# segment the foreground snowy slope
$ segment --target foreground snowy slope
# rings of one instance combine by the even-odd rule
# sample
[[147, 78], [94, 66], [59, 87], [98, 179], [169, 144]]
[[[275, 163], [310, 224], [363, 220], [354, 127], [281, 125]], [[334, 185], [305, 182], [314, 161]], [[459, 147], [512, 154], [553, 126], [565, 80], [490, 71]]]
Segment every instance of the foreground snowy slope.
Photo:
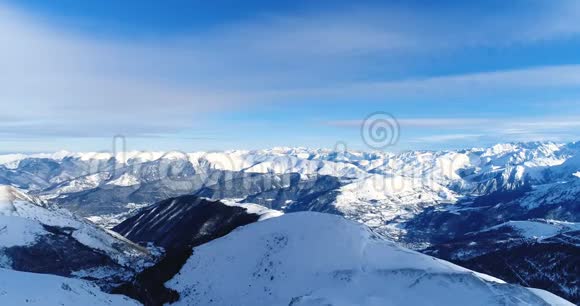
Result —
[[165, 200], [146, 208], [117, 226], [113, 230], [131, 240], [144, 245], [152, 244], [158, 247], [162, 247], [164, 251], [159, 260], [154, 266], [144, 270], [127, 283], [114, 289], [113, 292], [125, 294], [139, 301], [148, 306], [162, 305], [175, 300], [179, 295], [175, 292], [166, 288], [163, 284], [176, 275], [190, 256], [194, 247], [228, 234], [236, 228], [266, 218], [276, 216], [275, 212], [261, 208], [256, 205], [229, 205], [216, 201], [210, 201], [190, 195], [186, 195]]
[[0, 186], [0, 267], [23, 271], [55, 274], [65, 276], [72, 276], [81, 278], [102, 279], [104, 283], [109, 284], [113, 280], [118, 280], [126, 278], [142, 268], [151, 259], [146, 250], [115, 233], [106, 231], [83, 219], [78, 218], [68, 211], [47, 204], [26, 194], [22, 191], [10, 186]]
[[441, 260], [402, 248], [373, 234], [368, 228], [336, 216], [314, 213], [294, 213], [252, 224], [239, 229], [226, 236], [195, 248], [193, 253], [179, 273], [167, 285], [180, 293], [181, 297], [177, 305], [402, 305], [573, 305], [568, 302], [549, 293], [508, 284], [488, 276], [482, 275]]
[[0, 305], [13, 306], [27, 305], [34, 306], [46, 306], [50, 305], [69, 306], [89, 305], [102, 306], [135, 306], [140, 304], [124, 296], [107, 294], [103, 292], [97, 287], [89, 282], [57, 276], [13, 271], [0, 268]]

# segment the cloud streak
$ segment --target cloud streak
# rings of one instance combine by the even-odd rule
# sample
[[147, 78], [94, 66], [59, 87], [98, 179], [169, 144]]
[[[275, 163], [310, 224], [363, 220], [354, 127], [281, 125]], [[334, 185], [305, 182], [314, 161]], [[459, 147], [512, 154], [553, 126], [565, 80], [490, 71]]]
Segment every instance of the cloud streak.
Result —
[[[399, 6], [376, 10], [369, 8], [355, 8], [345, 11], [295, 16], [261, 16], [248, 21], [224, 25], [208, 30], [164, 38], [122, 41], [97, 39], [57, 27], [8, 7], [0, 6], [0, 65], [5, 73], [0, 74], [0, 87], [2, 106], [11, 116], [0, 124], [0, 135], [5, 138], [107, 136], [122, 134], [141, 136], [161, 133], [169, 134], [197, 127], [221, 114], [256, 109], [264, 105], [287, 103], [298, 104], [313, 100], [324, 102], [352, 98], [373, 102], [402, 97], [424, 97], [466, 95], [494, 90], [580, 87], [580, 65], [552, 66], [434, 77], [416, 77], [393, 81], [361, 80], [356, 77], [374, 69], [375, 62], [386, 58], [394, 66], [414, 56], [480, 46], [503, 47], [507, 44], [532, 44], [539, 41], [571, 38], [580, 34], [580, 5], [574, 1], [565, 1], [541, 10], [500, 12], [496, 14], [484, 14], [476, 21], [457, 12], [443, 18], [424, 11], [412, 11]], [[419, 127], [456, 127], [472, 124], [484, 126], [490, 122], [474, 118], [458, 119], [401, 119], [402, 126]], [[356, 123], [335, 121], [327, 123], [336, 126], [350, 126]], [[512, 128], [532, 128], [523, 124]], [[388, 76], [390, 69], [386, 67], [383, 72]]]
[[479, 139], [484, 135], [480, 134], [442, 134], [440, 135], [433, 135], [426, 137], [419, 137], [411, 140], [410, 142], [425, 143], [425, 142], [432, 143], [444, 142], [457, 141], [464, 141], [471, 140], [471, 141]]
[[[511, 131], [515, 133], [522, 131], [526, 128], [534, 129], [538, 128], [545, 129], [563, 129], [580, 127], [580, 117], [569, 117], [564, 116], [560, 117], [507, 118], [396, 118], [401, 128], [466, 128], [473, 127], [477, 128], [486, 127], [491, 130], [495, 128], [505, 131]], [[350, 128], [359, 127], [364, 123], [364, 119], [326, 121], [322, 123], [329, 126]], [[504, 127], [511, 127], [509, 130]]]
[[[472, 142], [479, 141], [495, 142], [518, 141], [566, 141], [577, 140], [580, 127], [580, 117], [536, 117], [534, 118], [402, 118], [398, 120], [402, 135], [412, 135], [422, 131], [428, 131], [430, 136], [402, 136], [400, 141], [410, 143]], [[365, 120], [324, 121], [325, 125], [339, 128], [360, 129]]]

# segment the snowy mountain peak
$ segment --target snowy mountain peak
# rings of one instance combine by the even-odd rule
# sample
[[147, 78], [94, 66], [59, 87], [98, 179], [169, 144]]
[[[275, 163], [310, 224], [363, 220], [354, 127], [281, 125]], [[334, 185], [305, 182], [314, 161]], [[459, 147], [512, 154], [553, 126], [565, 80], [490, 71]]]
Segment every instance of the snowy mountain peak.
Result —
[[[534, 151], [541, 152], [547, 155], [557, 151], [568, 145], [572, 147], [575, 143], [564, 144], [551, 142], [512, 142], [510, 143], [499, 143], [486, 148], [471, 148], [459, 150], [425, 151], [420, 150], [410, 151], [405, 151], [400, 153], [386, 152], [369, 152], [345, 149], [341, 150], [336, 148], [332, 149], [295, 147], [275, 147], [270, 149], [252, 150], [231, 150], [220, 152], [229, 155], [235, 155], [239, 156], [248, 155], [271, 155], [299, 157], [303, 159], [330, 160], [342, 159], [351, 161], [357, 159], [372, 159], [403, 155], [408, 154], [421, 154], [429, 152], [441, 153], [452, 152], [483, 152], [483, 156], [494, 156], [523, 151]], [[28, 158], [40, 158], [58, 160], [62, 160], [68, 158], [77, 158], [81, 160], [105, 160], [114, 158], [121, 163], [127, 163], [130, 159], [135, 159], [139, 161], [151, 161], [166, 157], [169, 158], [182, 157], [189, 154], [198, 155], [208, 155], [217, 152], [197, 152], [187, 153], [154, 151], [135, 151], [117, 152], [113, 154], [109, 152], [81, 152], [59, 151], [52, 153], [16, 154], [6, 154], [0, 155], [0, 164], [6, 164], [13, 163]]]
[[13, 202], [16, 198], [12, 191], [10, 186], [0, 186], [0, 214], [4, 214], [5, 215], [10, 214], [16, 210], [13, 204]]
[[[106, 278], [124, 278], [141, 269], [153, 260], [147, 250], [129, 241], [115, 233], [104, 230], [84, 219], [77, 217], [69, 211], [55, 206], [42, 205], [43, 203], [20, 190], [11, 186], [0, 186], [0, 267], [29, 272], [49, 273], [67, 276], [75, 276], [95, 279]], [[44, 254], [41, 258], [36, 254]]]
[[547, 292], [510, 285], [492, 277], [474, 272], [435, 258], [402, 248], [373, 234], [368, 228], [336, 216], [316, 213], [294, 213], [245, 226], [224, 237], [195, 248], [193, 253], [178, 275], [166, 284], [181, 293], [181, 298], [175, 305], [231, 305], [234, 300], [237, 305], [365, 305], [573, 305]]
[[9, 215], [17, 211], [14, 205], [14, 201], [22, 201], [36, 204], [40, 206], [44, 206], [44, 203], [40, 200], [27, 194], [27, 193], [22, 190], [12, 186], [4, 185], [0, 185], [0, 215]]

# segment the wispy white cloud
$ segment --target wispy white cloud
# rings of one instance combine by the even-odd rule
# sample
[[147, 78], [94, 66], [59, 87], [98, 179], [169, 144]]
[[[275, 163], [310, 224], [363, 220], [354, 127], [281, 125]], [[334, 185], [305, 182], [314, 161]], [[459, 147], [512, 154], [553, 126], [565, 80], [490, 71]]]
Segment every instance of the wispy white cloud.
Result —
[[580, 35], [580, 26], [577, 21], [580, 17], [580, 4], [574, 0], [555, 1], [514, 1], [512, 6], [474, 13], [461, 10], [435, 11], [412, 7], [390, 5], [375, 7], [366, 7], [362, 5], [353, 5], [349, 9], [339, 11], [331, 10], [298, 16], [261, 16], [249, 22], [225, 25], [205, 35], [194, 37], [208, 44], [216, 46], [245, 46], [240, 52], [244, 56], [250, 53], [270, 57], [288, 58], [288, 56], [302, 58], [309, 56], [344, 56], [398, 51], [403, 52], [435, 52], [440, 49], [448, 49], [479, 46], [502, 47], [513, 44], [537, 43], [541, 41], [563, 39]]
[[435, 143], [442, 142], [457, 141], [476, 140], [482, 137], [482, 134], [442, 134], [438, 135], [434, 135], [419, 137], [413, 139], [408, 142], [417, 142], [421, 143], [428, 142]]
[[[1, 105], [11, 113], [11, 121], [0, 124], [0, 133], [3, 137], [109, 135], [119, 133], [138, 135], [173, 132], [189, 128], [208, 117], [208, 113], [235, 111], [263, 104], [311, 99], [330, 100], [335, 98], [386, 99], [403, 95], [421, 96], [471, 94], [478, 90], [580, 86], [580, 66], [572, 65], [423, 78], [383, 82], [353, 80], [352, 72], [373, 69], [375, 58], [382, 56], [394, 56], [393, 65], [403, 56], [476, 46], [502, 46], [515, 43], [534, 43], [538, 41], [566, 38], [580, 34], [580, 5], [575, 1], [565, 1], [534, 12], [500, 12], [475, 20], [458, 13], [444, 18], [398, 8], [375, 10], [368, 8], [301, 16], [262, 16], [252, 20], [176, 37], [134, 41], [119, 41], [91, 38], [52, 25], [5, 6], [0, 6], [0, 66], [5, 73], [0, 74]], [[471, 124], [486, 125], [479, 119], [444, 119], [401, 119], [402, 126], [419, 127], [455, 127]], [[334, 122], [333, 125], [353, 125], [347, 122]]]
[[[580, 127], [580, 117], [538, 117], [534, 118], [400, 118], [396, 119], [399, 125], [402, 129], [409, 128], [436, 128], [447, 129], [484, 128], [488, 130], [492, 130], [496, 129], [504, 133], [525, 133], [531, 130], [540, 129], [546, 130], [553, 129], [561, 129], [576, 128]], [[323, 124], [336, 127], [359, 127], [364, 123], [364, 119], [356, 119], [352, 120], [343, 120], [325, 121]]]
[[[463, 127], [474, 124], [479, 125], [491, 122], [494, 120], [477, 118], [399, 118], [397, 121], [401, 128], [415, 128], [434, 127], [438, 128], [453, 127]], [[360, 127], [364, 122], [363, 118], [358, 120], [337, 120], [324, 122], [326, 125], [338, 127]]]
[[337, 96], [345, 97], [349, 96], [390, 98], [403, 96], [426, 97], [456, 96], [475, 95], [479, 93], [487, 93], [491, 90], [497, 91], [519, 89], [537, 90], [544, 88], [578, 88], [580, 84], [580, 65], [561, 65], [530, 68], [466, 74], [420, 78], [398, 81], [352, 83], [346, 86], [331, 88], [324, 88], [296, 90], [285, 93], [294, 95]]
[[[461, 141], [466, 142], [483, 141], [494, 142], [517, 141], [566, 141], [577, 140], [580, 135], [578, 131], [580, 127], [580, 117], [537, 117], [533, 118], [405, 118], [397, 120], [402, 134], [401, 141], [411, 143], [440, 143]], [[343, 128], [354, 128], [359, 129], [363, 124], [364, 120], [324, 121], [325, 125]], [[420, 134], [423, 136], [403, 136]]]
[[[401, 128], [471, 128], [469, 127], [480, 128], [484, 127], [490, 130], [497, 129], [500, 131], [515, 133], [526, 132], [526, 129], [552, 129], [573, 128], [580, 127], [580, 117], [572, 117], [568, 116], [556, 117], [547, 117], [509, 118], [449, 118], [396, 118]], [[338, 127], [359, 127], [364, 123], [364, 119], [355, 119], [353, 120], [326, 121], [322, 124]]]

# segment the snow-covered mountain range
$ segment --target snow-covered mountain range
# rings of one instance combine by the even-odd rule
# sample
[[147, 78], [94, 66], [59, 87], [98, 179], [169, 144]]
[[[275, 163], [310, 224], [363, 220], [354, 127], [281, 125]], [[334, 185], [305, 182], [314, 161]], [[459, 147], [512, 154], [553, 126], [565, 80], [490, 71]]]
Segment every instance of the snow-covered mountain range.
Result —
[[[398, 153], [343, 151], [296, 148], [280, 148], [265, 150], [185, 153], [181, 152], [72, 153], [62, 152], [51, 154], [16, 154], [0, 156], [0, 183], [20, 188], [41, 201], [53, 203], [110, 228], [138, 213], [143, 207], [173, 197], [188, 195], [240, 204], [256, 204], [282, 212], [316, 211], [340, 215], [368, 226], [375, 232], [407, 246], [520, 284], [548, 289], [574, 302], [580, 302], [577, 275], [579, 245], [575, 229], [580, 219], [580, 143], [535, 142], [500, 144], [486, 148], [440, 151], [415, 151]], [[553, 252], [555, 256], [527, 258], [521, 264], [516, 261], [526, 249], [546, 253]], [[493, 261], [499, 258], [513, 257], [514, 266], [502, 266]], [[566, 264], [548, 266], [556, 259]], [[539, 239], [530, 238], [537, 233], [543, 233]], [[555, 224], [568, 224], [561, 228]]]
[[[173, 152], [166, 153], [134, 152], [116, 154], [100, 153], [66, 153], [0, 156], [0, 180], [5, 184], [11, 184], [35, 193], [43, 197], [59, 200], [86, 214], [92, 210], [75, 201], [81, 193], [87, 198], [87, 193], [132, 190], [132, 194], [122, 194], [111, 199], [126, 205], [128, 199], [145, 201], [138, 196], [153, 191], [145, 189], [149, 186], [163, 187], [162, 191], [168, 193], [185, 193], [196, 192], [203, 188], [210, 188], [224, 181], [242, 180], [247, 186], [232, 183], [230, 190], [220, 189], [222, 199], [226, 196], [244, 198], [272, 188], [286, 188], [293, 184], [293, 174], [299, 175], [299, 181], [307, 181], [324, 176], [338, 178], [340, 187], [332, 206], [345, 211], [353, 210], [358, 206], [365, 206], [370, 201], [375, 201], [388, 208], [404, 206], [411, 211], [420, 206], [446, 202], [454, 203], [463, 196], [487, 194], [494, 191], [516, 189], [528, 182], [539, 184], [574, 178], [580, 164], [580, 144], [530, 143], [496, 145], [489, 148], [438, 152], [416, 151], [396, 154], [381, 152], [360, 152], [282, 148], [269, 150], [183, 153]], [[280, 204], [280, 199], [269, 198], [273, 205], [291, 207], [294, 201], [290, 199]], [[401, 214], [393, 210], [392, 214], [383, 214], [382, 220], [389, 220]], [[124, 211], [125, 207], [107, 207], [116, 210]], [[86, 202], [85, 206], [96, 205]], [[264, 186], [251, 186], [260, 183]]]
[[399, 153], [314, 150], [295, 148], [281, 148], [268, 150], [182, 153], [140, 152], [119, 153], [114, 156], [107, 153], [66, 153], [23, 155], [19, 154], [0, 156], [0, 182], [22, 188], [44, 199], [50, 199], [84, 216], [105, 216], [130, 212], [138, 204], [151, 204], [169, 197], [184, 194], [197, 194], [216, 199], [228, 198], [255, 203], [282, 210], [300, 210], [337, 211], [387, 233], [391, 230], [386, 225], [411, 217], [425, 208], [443, 203], [455, 203], [468, 196], [478, 196], [498, 191], [515, 190], [527, 184], [537, 185], [574, 180], [580, 167], [580, 144], [531, 143], [502, 144], [487, 148], [438, 152], [418, 151]]

